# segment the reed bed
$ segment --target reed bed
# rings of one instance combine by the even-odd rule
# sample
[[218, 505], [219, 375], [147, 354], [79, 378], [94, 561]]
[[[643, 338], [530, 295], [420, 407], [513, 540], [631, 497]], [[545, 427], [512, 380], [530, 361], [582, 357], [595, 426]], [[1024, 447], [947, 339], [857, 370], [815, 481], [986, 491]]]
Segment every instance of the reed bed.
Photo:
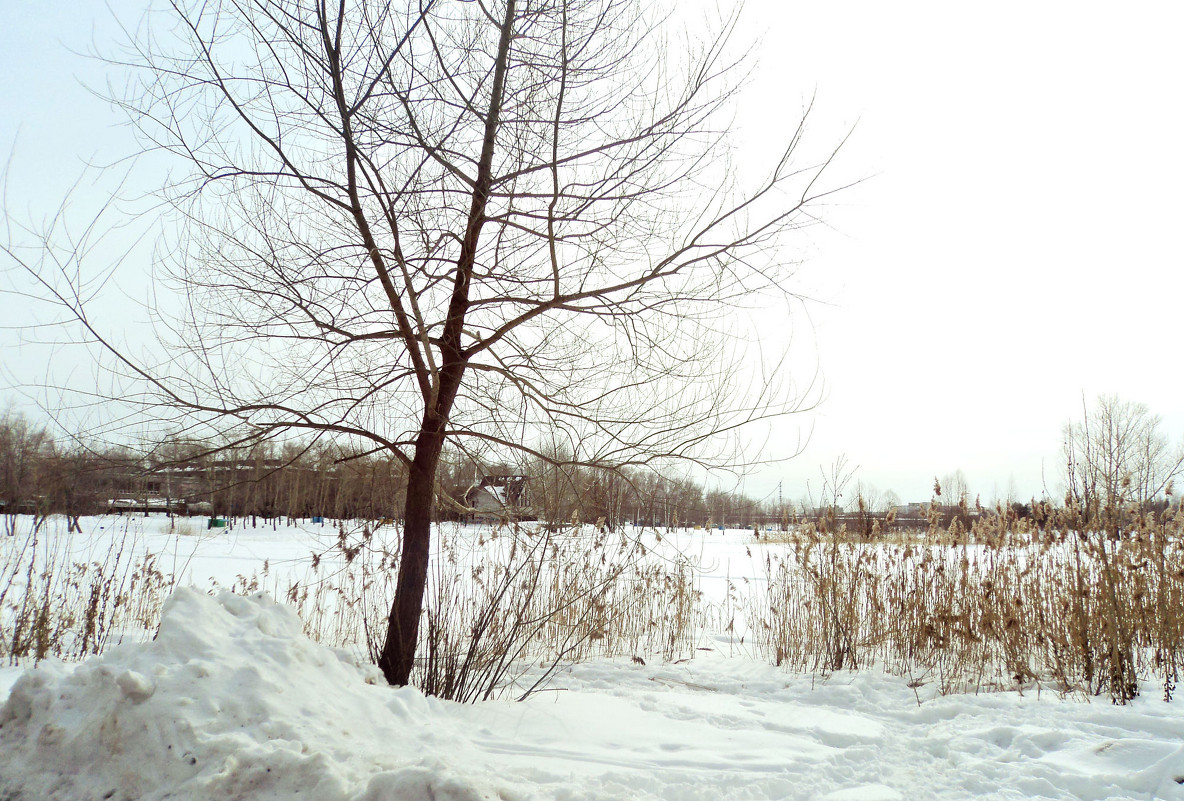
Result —
[[[672, 662], [692, 657], [707, 638], [798, 672], [829, 674], [839, 670], [881, 669], [940, 692], [1046, 689], [1082, 696], [1105, 696], [1122, 704], [1153, 683], [1166, 701], [1174, 697], [1184, 656], [1184, 515], [1177, 506], [1151, 515], [1132, 510], [1086, 510], [1043, 504], [1031, 519], [985, 513], [973, 525], [860, 536], [819, 523], [752, 539], [746, 550], [762, 564], [756, 580], [726, 581], [726, 591], [709, 598], [701, 588], [705, 567], [654, 532], [627, 534], [584, 524], [555, 528], [510, 525], [474, 530], [448, 524], [438, 527], [413, 681], [426, 692], [459, 701], [531, 693], [562, 665], [603, 656]], [[0, 659], [85, 658], [126, 637], [150, 637], [182, 566], [165, 569], [134, 527], [117, 523], [90, 544], [65, 532], [64, 520], [27, 518], [0, 539]], [[228, 588], [239, 593], [266, 591], [297, 610], [311, 638], [376, 658], [397, 576], [400, 529], [393, 524], [339, 522], [308, 559], [238, 576]], [[193, 523], [180, 522], [174, 533], [179, 538], [193, 535]]]
[[[427, 693], [464, 701], [512, 693], [525, 695], [543, 685], [559, 665], [605, 655], [672, 660], [690, 656], [703, 625], [698, 566], [683, 554], [654, 554], [640, 539], [586, 525], [555, 529], [503, 526], [474, 533], [446, 523], [438, 529], [413, 681]], [[150, 552], [128, 522], [93, 556], [79, 557], [76, 539], [58, 530], [60, 521], [50, 517], [48, 524], [22, 528], [0, 539], [0, 655], [13, 662], [48, 658], [81, 659], [126, 637], [149, 637], [159, 623], [161, 607], [178, 578], [161, 569], [162, 555]], [[243, 594], [266, 592], [296, 609], [310, 638], [377, 658], [398, 570], [399, 528], [393, 525], [338, 522], [335, 536], [301, 565], [273, 569], [269, 562], [223, 587], [212, 581], [210, 590], [226, 589]], [[177, 537], [193, 536], [193, 523], [181, 520], [175, 530]]]
[[135, 530], [125, 525], [101, 541], [101, 547], [87, 549], [56, 530], [60, 518], [26, 518], [27, 527], [10, 526], [11, 533], [0, 538], [0, 656], [12, 664], [25, 659], [36, 661], [49, 657], [75, 661], [100, 652], [130, 632], [145, 634], [156, 629], [163, 600], [170, 594], [174, 580], [160, 568], [159, 556], [145, 549]]
[[[598, 657], [658, 658], [670, 661], [691, 656], [703, 626], [698, 566], [684, 554], [654, 554], [640, 539], [584, 525], [553, 529], [506, 525], [481, 534], [476, 541], [458, 527], [442, 526], [438, 533], [420, 629], [420, 644], [413, 682], [426, 693], [465, 702], [513, 692], [523, 696], [543, 686], [558, 666]], [[333, 549], [317, 556], [303, 582], [291, 584], [283, 594], [300, 612], [310, 636], [334, 646], [364, 647], [374, 660], [382, 643], [397, 564], [398, 538], [379, 537], [366, 525], [359, 534], [342, 530]]]
[[798, 530], [765, 556], [764, 570], [768, 583], [764, 598], [750, 597], [749, 622], [761, 650], [789, 669], [822, 672], [873, 667], [909, 678], [917, 686], [935, 683], [939, 692], [1040, 688], [1091, 696], [1104, 695], [1121, 704], [1136, 696], [1143, 683], [1154, 682], [1170, 701], [1178, 683], [1184, 643], [1184, 515], [1177, 508], [1157, 515], [1130, 513], [1121, 527], [1083, 526], [1080, 512], [1069, 507], [1043, 510], [1044, 519], [1032, 525], [993, 516], [970, 529], [915, 531], [892, 542], [866, 541], [813, 527]]

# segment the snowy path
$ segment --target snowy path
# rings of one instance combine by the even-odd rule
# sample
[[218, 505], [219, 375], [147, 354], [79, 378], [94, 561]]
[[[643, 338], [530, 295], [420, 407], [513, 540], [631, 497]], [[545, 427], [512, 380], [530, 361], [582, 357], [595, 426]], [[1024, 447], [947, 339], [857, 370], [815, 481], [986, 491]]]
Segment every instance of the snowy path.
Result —
[[837, 676], [824, 683], [714, 651], [678, 666], [599, 662], [579, 666], [524, 703], [500, 701], [465, 707], [374, 683], [374, 671], [304, 638], [293, 612], [264, 599], [181, 591], [173, 599], [155, 641], [120, 646], [75, 668], [48, 663], [17, 681], [0, 713], [0, 798], [10, 801], [161, 801], [168, 799], [367, 801], [603, 801], [607, 799], [816, 799], [822, 801], [894, 801], [898, 799], [1184, 799], [1184, 705], [1161, 703], [1152, 688], [1131, 707], [1011, 694], [950, 696], [921, 703], [903, 680], [872, 673]]
[[677, 799], [735, 798], [852, 801], [929, 798], [1184, 798], [1184, 726], [1180, 707], [1146, 699], [1132, 708], [1006, 694], [937, 698], [920, 705], [903, 680], [873, 674], [845, 675], [820, 683], [745, 660], [709, 656], [686, 665], [654, 668], [619, 664], [582, 666], [562, 682], [572, 689], [534, 698], [523, 708], [479, 707], [468, 713], [487, 728], [473, 743], [487, 753], [490, 764], [503, 757], [506, 778], [518, 773], [567, 787], [571, 799], [618, 797]]

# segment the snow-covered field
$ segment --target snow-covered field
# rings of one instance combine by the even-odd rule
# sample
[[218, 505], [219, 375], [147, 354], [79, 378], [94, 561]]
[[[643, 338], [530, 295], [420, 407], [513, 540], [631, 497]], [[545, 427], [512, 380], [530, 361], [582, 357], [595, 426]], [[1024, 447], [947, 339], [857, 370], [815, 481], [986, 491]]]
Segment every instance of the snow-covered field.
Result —
[[[508, 699], [463, 706], [384, 686], [373, 668], [305, 638], [295, 614], [262, 596], [206, 595], [210, 576], [225, 584], [261, 569], [297, 571], [320, 535], [316, 530], [237, 529], [212, 536], [170, 537], [151, 520], [143, 540], [175, 560], [199, 590], [179, 590], [168, 603], [158, 637], [148, 643], [127, 642], [77, 666], [44, 661], [36, 670], [0, 672], [0, 800], [187, 799], [406, 801], [491, 799], [826, 799], [830, 801], [947, 798], [1184, 799], [1184, 705], [1163, 703], [1155, 686], [1126, 708], [1032, 692], [934, 697], [933, 689], [871, 671], [820, 678], [786, 673], [707, 633], [694, 659], [675, 664], [596, 661], [560, 673], [548, 689], [518, 704]], [[759, 549], [742, 533], [707, 535], [701, 532], [679, 538], [707, 567], [704, 589], [758, 577]], [[96, 523], [89, 547], [100, 547]]]

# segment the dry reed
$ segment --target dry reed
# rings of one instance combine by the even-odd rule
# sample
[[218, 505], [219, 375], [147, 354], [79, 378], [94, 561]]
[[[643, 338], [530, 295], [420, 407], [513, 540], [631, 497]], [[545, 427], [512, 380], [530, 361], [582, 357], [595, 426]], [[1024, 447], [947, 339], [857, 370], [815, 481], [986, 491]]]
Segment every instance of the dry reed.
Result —
[[752, 598], [748, 616], [760, 645], [775, 662], [794, 669], [828, 672], [874, 665], [920, 683], [936, 683], [939, 692], [1038, 687], [1085, 695], [1106, 695], [1119, 704], [1131, 699], [1143, 682], [1157, 682], [1169, 701], [1179, 680], [1184, 632], [1184, 515], [1177, 507], [1156, 515], [1131, 512], [1120, 527], [1103, 528], [1070, 506], [1058, 510], [1044, 505], [1033, 525], [1000, 515], [985, 516], [973, 527], [915, 531], [891, 541], [866, 541], [812, 527], [800, 529], [764, 563], [768, 586], [765, 598]]

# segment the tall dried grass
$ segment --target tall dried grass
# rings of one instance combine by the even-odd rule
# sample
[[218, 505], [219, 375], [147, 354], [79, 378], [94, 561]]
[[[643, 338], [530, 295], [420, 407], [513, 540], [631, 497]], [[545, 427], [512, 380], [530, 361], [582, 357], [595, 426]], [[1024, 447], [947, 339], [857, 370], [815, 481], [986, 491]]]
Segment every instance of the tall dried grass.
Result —
[[1135, 697], [1142, 682], [1157, 682], [1169, 701], [1179, 680], [1184, 634], [1184, 515], [1178, 507], [1159, 514], [1127, 514], [1122, 526], [1105, 528], [1070, 505], [1059, 510], [1043, 505], [1035, 522], [1017, 521], [1003, 513], [981, 518], [969, 532], [959, 526], [911, 533], [892, 542], [870, 542], [813, 527], [797, 530], [779, 553], [769, 552], [764, 567], [768, 585], [765, 598], [753, 598], [748, 614], [759, 643], [776, 662], [795, 669], [828, 672], [874, 665], [918, 683], [936, 683], [939, 691], [1050, 687], [1062, 692], [1108, 696], [1118, 704]]
[[[170, 593], [174, 581], [160, 569], [157, 555], [144, 550], [135, 532], [126, 525], [97, 552], [80, 555], [72, 550], [72, 538], [48, 529], [45, 520], [26, 518], [27, 526], [12, 525], [12, 534], [0, 540], [0, 655], [12, 663], [24, 659], [40, 660], [52, 656], [70, 661], [98, 653], [130, 631], [148, 632], [156, 628], [163, 599]], [[62, 520], [50, 518], [50, 526]]]
[[[1041, 688], [1126, 702], [1150, 681], [1159, 684], [1167, 701], [1175, 694], [1184, 657], [1184, 514], [1178, 506], [1153, 514], [1134, 510], [1083, 510], [1038, 503], [1031, 521], [1005, 512], [982, 515], [974, 525], [857, 537], [822, 523], [764, 536], [751, 549], [764, 555], [764, 581], [729, 586], [725, 599], [705, 600], [697, 561], [673, 548], [657, 550], [636, 536], [579, 524], [553, 530], [520, 526], [473, 530], [446, 523], [437, 533], [414, 680], [426, 693], [472, 701], [509, 692], [522, 696], [542, 685], [560, 665], [605, 655], [672, 661], [691, 656], [711, 625], [743, 643], [743, 649], [792, 670], [823, 673], [876, 667], [944, 692]], [[126, 523], [95, 553], [79, 556], [68, 537], [31, 518], [0, 540], [0, 657], [77, 659], [99, 652], [125, 635], [150, 636], [175, 579]], [[339, 523], [334, 537], [296, 573], [264, 568], [234, 581], [230, 589], [244, 593], [265, 590], [296, 608], [311, 638], [377, 655], [398, 568], [399, 528], [389, 525]]]
[[[506, 525], [474, 536], [457, 525], [439, 528], [420, 632], [421, 640], [412, 682], [426, 693], [461, 701], [484, 699], [512, 691], [523, 697], [544, 684], [558, 666], [600, 656], [650, 656], [670, 660], [690, 655], [701, 627], [701, 594], [696, 585], [699, 572], [686, 555], [653, 555], [639, 539], [585, 525], [554, 529]], [[309, 575], [282, 593], [300, 612], [310, 636], [336, 646], [366, 647], [372, 659], [378, 655], [397, 568], [398, 537], [377, 537], [368, 525], [356, 533], [341, 529], [333, 550], [315, 556]]]
[[[599, 656], [655, 657], [669, 660], [690, 655], [701, 627], [697, 568], [685, 555], [653, 555], [639, 539], [585, 525], [548, 530], [514, 526], [467, 530], [453, 523], [439, 527], [413, 680], [424, 692], [465, 702], [515, 691], [521, 697], [543, 685], [559, 665]], [[77, 659], [99, 652], [128, 633], [147, 637], [159, 622], [161, 607], [176, 581], [126, 523], [95, 558], [79, 558], [72, 550], [72, 537], [36, 525], [0, 542], [0, 654], [12, 660]], [[266, 561], [259, 571], [237, 576], [226, 589], [243, 594], [266, 591], [295, 608], [309, 636], [330, 645], [363, 651], [377, 658], [398, 570], [399, 529], [392, 525], [340, 523], [331, 542], [310, 556], [304, 572], [274, 571]], [[172, 530], [175, 537], [192, 536], [193, 525], [181, 520]]]

